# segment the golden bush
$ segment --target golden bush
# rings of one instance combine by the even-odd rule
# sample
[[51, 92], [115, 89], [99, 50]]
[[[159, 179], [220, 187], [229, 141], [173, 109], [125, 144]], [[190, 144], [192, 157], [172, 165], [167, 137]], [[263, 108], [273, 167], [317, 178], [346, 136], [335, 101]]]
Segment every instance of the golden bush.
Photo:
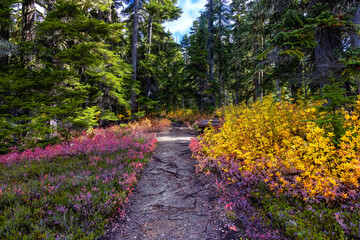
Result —
[[211, 129], [206, 130], [200, 142], [200, 149], [196, 155], [200, 167], [205, 167], [211, 163], [228, 176], [230, 181], [237, 181], [236, 176], [250, 173], [260, 177], [273, 190], [280, 193], [286, 193], [306, 200], [315, 199], [321, 199], [332, 200], [336, 198], [345, 199], [352, 196], [352, 192], [357, 191], [359, 187], [360, 171], [360, 100], [356, 102], [355, 110], [349, 113], [345, 113], [344, 117], [346, 132], [338, 146], [334, 146], [331, 140], [333, 133], [327, 132], [313, 122], [320, 117], [315, 107], [322, 103], [317, 102], [313, 103], [299, 102], [295, 103], [285, 102], [276, 102], [270, 97], [265, 97], [262, 102], [256, 102], [250, 107], [244, 105], [228, 107], [225, 112], [225, 121], [220, 129]]

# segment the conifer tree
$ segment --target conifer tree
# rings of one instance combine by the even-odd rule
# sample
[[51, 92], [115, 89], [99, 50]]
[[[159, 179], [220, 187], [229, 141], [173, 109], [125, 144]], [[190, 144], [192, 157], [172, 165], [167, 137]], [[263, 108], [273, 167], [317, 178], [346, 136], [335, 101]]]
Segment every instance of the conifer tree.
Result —
[[132, 40], [131, 51], [131, 63], [133, 72], [132, 75], [132, 82], [130, 99], [131, 103], [131, 108], [132, 112], [137, 112], [137, 111], [136, 90], [135, 90], [137, 82], [137, 62], [138, 54], [137, 56], [138, 40], [138, 28], [139, 14], [139, 10], [140, 0], [135, 0], [134, 5], [133, 26]]
[[34, 38], [35, 34], [34, 34], [35, 14], [36, 11], [35, 6], [35, 0], [23, 0], [22, 5], [22, 41], [32, 41]]
[[[7, 129], [1, 132], [1, 146], [6, 147], [19, 144], [21, 140], [26, 140], [29, 145], [50, 141], [51, 133], [55, 131], [62, 133], [65, 138], [70, 131], [86, 129], [97, 124], [97, 117], [104, 119], [116, 120], [115, 114], [120, 113], [127, 103], [123, 90], [124, 80], [130, 73], [130, 67], [120, 57], [118, 53], [121, 47], [121, 41], [124, 28], [124, 24], [110, 24], [92, 17], [89, 11], [94, 5], [88, 8], [83, 4], [69, 3], [65, 1], [57, 1], [52, 11], [48, 13], [45, 20], [37, 24], [37, 31], [33, 42], [27, 42], [28, 49], [35, 49], [33, 56], [37, 63], [36, 67], [30, 68], [23, 67], [26, 62], [18, 61], [11, 64], [13, 71], [1, 76], [1, 95], [0, 99], [4, 99], [0, 114], [1, 119], [0, 124], [2, 129]], [[112, 44], [111, 49], [108, 43]]]
[[202, 13], [198, 19], [193, 23], [190, 34], [189, 39], [190, 45], [188, 50], [189, 58], [189, 63], [187, 69], [188, 81], [192, 82], [195, 89], [196, 89], [195, 96], [197, 104], [199, 110], [204, 110], [212, 105], [209, 100], [209, 84], [207, 75], [209, 67], [208, 58], [207, 47], [208, 37], [207, 24], [208, 20], [206, 14]]
[[0, 68], [0, 69], [4, 69], [2, 68], [1, 67], [5, 67], [5, 65], [7, 65], [9, 61], [9, 56], [14, 49], [13, 43], [9, 42], [10, 36], [10, 30], [13, 24], [12, 18], [11, 17], [12, 7], [15, 2], [14, 0], [4, 0], [0, 2]]
[[[146, 45], [146, 53], [142, 56], [144, 56], [143, 62], [145, 62], [152, 65], [151, 60], [157, 53], [151, 54], [151, 49], [153, 44], [157, 44], [157, 42], [151, 40], [158, 37], [155, 35], [166, 35], [163, 29], [162, 24], [166, 21], [171, 21], [175, 20], [180, 17], [181, 11], [177, 6], [175, 6], [176, 1], [170, 0], [160, 0], [162, 1], [154, 0], [150, 0], [145, 7], [148, 14], [147, 22], [147, 26], [144, 30], [145, 33], [147, 33], [147, 43], [143, 43]], [[149, 71], [143, 85], [144, 92], [146, 98], [150, 99], [152, 94], [151, 89], [153, 84], [152, 81], [156, 81], [155, 76], [151, 75], [151, 71]]]
[[214, 1], [212, 0], [208, 0], [208, 6], [207, 10], [208, 18], [208, 31], [209, 37], [208, 35], [207, 50], [209, 66], [209, 80], [210, 84], [215, 85], [214, 78]]

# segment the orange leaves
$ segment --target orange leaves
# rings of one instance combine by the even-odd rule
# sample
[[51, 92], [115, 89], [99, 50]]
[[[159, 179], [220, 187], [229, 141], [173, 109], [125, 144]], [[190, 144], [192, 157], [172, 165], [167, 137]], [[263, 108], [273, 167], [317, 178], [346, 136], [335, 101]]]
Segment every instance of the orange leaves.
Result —
[[151, 132], [161, 131], [161, 130], [169, 128], [171, 125], [171, 121], [167, 119], [162, 119], [158, 120], [156, 119], [142, 118], [141, 120], [133, 122], [131, 122], [126, 125], [127, 127], [128, 128], [132, 130], [140, 130], [140, 129]]

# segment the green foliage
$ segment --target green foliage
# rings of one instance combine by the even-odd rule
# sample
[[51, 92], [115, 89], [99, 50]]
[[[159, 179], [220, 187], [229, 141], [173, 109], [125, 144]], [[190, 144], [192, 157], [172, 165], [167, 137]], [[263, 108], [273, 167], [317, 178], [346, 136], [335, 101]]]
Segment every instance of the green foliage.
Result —
[[[0, 82], [1, 88], [0, 95], [3, 100], [0, 109], [0, 116], [2, 120], [0, 124], [2, 130], [1, 133], [0, 143], [3, 153], [9, 147], [20, 145], [24, 147], [28, 147], [36, 145], [41, 142], [45, 144], [49, 141], [53, 141], [50, 137], [51, 133], [57, 130], [55, 126], [49, 124], [50, 120], [62, 120], [66, 122], [68, 117], [74, 112], [79, 111], [78, 106], [81, 102], [81, 96], [84, 91], [79, 87], [74, 87], [74, 89], [70, 89], [64, 86], [59, 86], [57, 95], [52, 92], [53, 86], [57, 84], [63, 80], [68, 76], [66, 71], [53, 69], [52, 73], [45, 69], [35, 70], [26, 69], [21, 66], [12, 65], [12, 71], [7, 74], [0, 76]], [[57, 78], [55, 79], [50, 75], [56, 74]]]
[[[137, 49], [137, 65], [136, 82], [132, 81], [126, 93], [128, 95], [135, 91], [137, 96], [137, 103], [138, 107], [137, 111], [144, 111], [148, 114], [160, 108], [174, 104], [178, 99], [179, 92], [176, 86], [179, 79], [179, 72], [181, 72], [181, 67], [179, 63], [182, 62], [181, 54], [179, 58], [179, 49], [177, 45], [169, 32], [166, 32], [163, 23], [178, 19], [181, 13], [181, 9], [176, 4], [176, 0], [168, 0], [162, 1], [153, 0], [141, 2], [141, 7], [139, 15], [139, 33], [140, 37]], [[123, 14], [131, 16], [127, 21], [128, 29], [133, 29], [134, 11], [134, 4], [129, 4]], [[132, 50], [129, 43], [127, 50], [127, 56], [129, 63], [132, 55]], [[163, 90], [167, 88], [167, 82], [172, 82], [173, 86], [170, 93]], [[132, 34], [127, 34], [128, 42], [132, 42]]]
[[[143, 90], [138, 98], [138, 103], [142, 110], [146, 110], [146, 112], [157, 111], [161, 107], [169, 107], [178, 104], [181, 93], [183, 93], [184, 81], [182, 73], [184, 64], [179, 45], [176, 43], [169, 33], [162, 32], [161, 34], [153, 36], [152, 42], [151, 53], [144, 53], [144, 58], [140, 63], [140, 69], [144, 76], [143, 83]], [[150, 78], [150, 86], [145, 87]]]
[[277, 46], [285, 50], [279, 51], [279, 55], [287, 55], [291, 57], [295, 57], [300, 60], [304, 58], [304, 49], [309, 48], [315, 48], [316, 44], [314, 32], [315, 32], [315, 25], [309, 22], [309, 19], [302, 16], [303, 20], [301, 19], [299, 14], [294, 10], [290, 8], [285, 14], [282, 19], [282, 23], [278, 27], [283, 31], [279, 31], [274, 37], [272, 41], [271, 41], [274, 47]]
[[331, 132], [335, 135], [332, 138], [332, 142], [337, 146], [341, 138], [345, 132], [344, 125], [344, 113], [345, 109], [351, 105], [354, 101], [354, 97], [350, 97], [346, 96], [346, 91], [343, 87], [344, 83], [343, 81], [337, 81], [331, 76], [330, 84], [326, 84], [314, 98], [318, 100], [325, 100], [324, 104], [318, 107], [319, 112], [323, 113], [320, 118], [315, 121], [318, 124], [325, 129], [328, 133]]
[[175, 20], [179, 18], [182, 12], [180, 8], [175, 5], [177, 1], [171, 0], [166, 0], [164, 1], [149, 1], [147, 5], [146, 4], [146, 9], [149, 14], [153, 19], [154, 17], [156, 22], [157, 21], [163, 22], [167, 20]]
[[60, 132], [64, 138], [68, 138], [71, 132], [82, 131], [98, 124], [96, 115], [102, 112], [106, 113], [104, 117], [108, 120], [116, 120], [115, 113], [120, 111], [128, 104], [124, 96], [124, 85], [131, 72], [131, 67], [122, 60], [119, 53], [121, 48], [124, 24], [118, 23], [110, 24], [88, 16], [84, 10], [87, 3], [80, 3], [65, 1], [57, 1], [55, 9], [46, 15], [46, 19], [37, 25], [36, 40], [32, 42], [21, 42], [19, 51], [23, 54], [31, 52], [32, 58], [36, 60], [30, 68], [24, 68], [23, 58], [16, 59], [19, 63], [13, 61], [9, 67], [13, 70], [0, 74], [1, 82], [0, 99], [2, 99], [0, 107], [0, 126], [2, 127], [0, 144], [3, 152], [11, 146], [24, 145], [23, 147], [41, 146], [47, 142], [53, 142], [53, 132]]
[[118, 121], [119, 119], [115, 114], [115, 113], [108, 110], [104, 110], [106, 111], [101, 112], [100, 118], [101, 120], [114, 121]]
[[301, 20], [299, 15], [295, 10], [291, 9], [289, 9], [285, 14], [282, 21], [282, 26], [286, 28], [300, 28], [304, 26], [304, 24], [302, 20]]
[[[78, 145], [70, 152], [63, 151], [60, 157], [42, 159], [38, 154], [35, 159], [6, 164], [2, 162], [0, 166], [0, 239], [97, 239], [103, 235], [108, 224], [114, 216], [118, 216], [122, 213], [125, 199], [134, 186], [139, 173], [149, 158], [149, 136], [139, 136], [135, 139], [133, 133], [126, 132], [129, 137], [125, 137], [125, 131], [114, 128], [82, 136], [83, 144], [79, 141], [74, 141], [70, 145]], [[44, 156], [50, 156], [61, 148], [69, 148], [68, 144], [64, 143], [48, 149]], [[109, 145], [122, 147], [109, 150]], [[94, 152], [83, 153], [92, 148]], [[92, 139], [97, 133], [97, 140]], [[131, 151], [131, 159], [129, 159], [129, 151]]]
[[138, 112], [134, 114], [134, 116], [136, 119], [140, 119], [144, 118], [146, 114], [145, 115], [145, 111], [138, 111]]
[[349, 21], [350, 16], [345, 16], [340, 14], [335, 16], [329, 7], [329, 4], [318, 3], [313, 7], [313, 11], [309, 17], [309, 21], [313, 22], [318, 26], [323, 27], [321, 28], [328, 27], [344, 26], [349, 25], [348, 19]]
[[2, 0], [0, 3], [0, 25], [2, 30], [5, 29], [9, 29], [12, 20], [10, 17], [13, 10], [13, 5], [17, 2], [19, 2], [16, 0]]
[[347, 51], [343, 53], [343, 57], [339, 60], [345, 65], [345, 69], [342, 74], [344, 76], [354, 80], [359, 78], [360, 70], [360, 47], [356, 49], [347, 49]]
[[158, 101], [152, 100], [149, 98], [141, 96], [140, 95], [138, 99], [138, 103], [141, 107], [142, 105], [144, 109], [147, 108], [148, 112], [151, 112], [157, 109], [155, 108], [161, 103]]
[[75, 118], [71, 121], [73, 124], [73, 125], [72, 129], [76, 130], [80, 130], [92, 128], [93, 126], [97, 125], [97, 121], [96, 116], [100, 114], [100, 110], [97, 106], [93, 106], [85, 109]]
[[358, 236], [358, 229], [349, 226], [354, 226], [360, 223], [360, 214], [359, 209], [352, 211], [346, 211], [346, 205], [342, 208], [335, 204], [336, 205], [327, 204], [305, 203], [296, 198], [291, 198], [284, 195], [276, 195], [269, 190], [266, 186], [260, 184], [253, 188], [251, 195], [256, 206], [265, 214], [270, 217], [271, 225], [276, 228], [284, 229], [287, 236], [296, 239], [331, 239], [335, 240], [340, 239], [347, 239], [347, 236]]
[[207, 30], [207, 16], [203, 13], [198, 19], [194, 21], [193, 25], [190, 31], [189, 42], [189, 46], [186, 50], [188, 55], [187, 65], [185, 71], [185, 76], [188, 82], [190, 82], [192, 86], [192, 94], [195, 99], [194, 99], [197, 103], [198, 110], [203, 110], [209, 108], [210, 104], [208, 100], [210, 91], [209, 84], [208, 76], [209, 64], [207, 59], [208, 57], [207, 47], [208, 37], [209, 34]]

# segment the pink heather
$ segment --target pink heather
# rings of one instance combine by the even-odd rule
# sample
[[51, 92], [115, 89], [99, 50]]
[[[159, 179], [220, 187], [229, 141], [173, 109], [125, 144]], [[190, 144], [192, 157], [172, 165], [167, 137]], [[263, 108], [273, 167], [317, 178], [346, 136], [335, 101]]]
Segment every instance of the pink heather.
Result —
[[[10, 164], [25, 160], [33, 160], [52, 159], [58, 157], [74, 156], [84, 154], [94, 153], [98, 155], [112, 153], [122, 149], [126, 149], [130, 150], [135, 149], [140, 149], [141, 153], [133, 151], [132, 158], [138, 157], [142, 158], [144, 154], [152, 152], [156, 147], [156, 143], [157, 141], [154, 135], [147, 134], [143, 131], [134, 131], [127, 136], [123, 136], [123, 132], [117, 133], [108, 129], [101, 129], [93, 132], [93, 133], [85, 135], [80, 138], [72, 140], [68, 143], [58, 144], [59, 145], [48, 146], [44, 149], [38, 147], [34, 149], [27, 149], [21, 153], [16, 151], [9, 154], [0, 156], [0, 164]], [[134, 140], [139, 138], [143, 138], [146, 141], [142, 144], [134, 142]]]

